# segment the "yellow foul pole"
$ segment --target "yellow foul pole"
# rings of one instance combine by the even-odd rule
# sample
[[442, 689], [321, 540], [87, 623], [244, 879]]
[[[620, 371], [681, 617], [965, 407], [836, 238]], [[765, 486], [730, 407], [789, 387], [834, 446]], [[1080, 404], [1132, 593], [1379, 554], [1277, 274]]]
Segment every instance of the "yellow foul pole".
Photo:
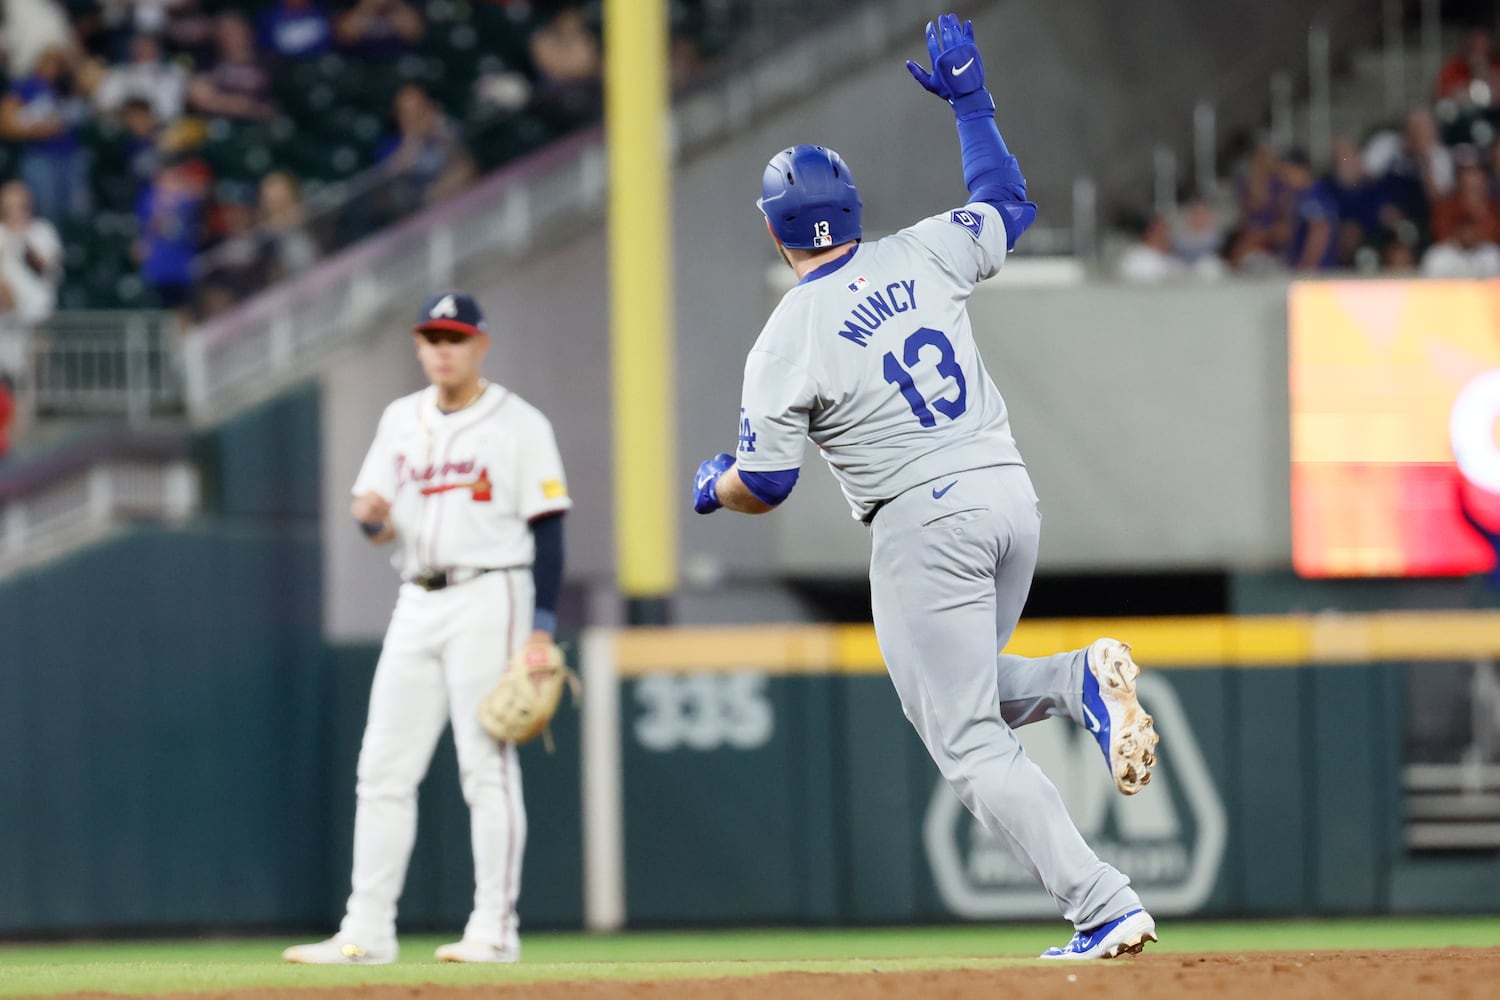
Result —
[[673, 320], [670, 277], [673, 262], [667, 0], [606, 0], [604, 21], [607, 154], [609, 167], [609, 230], [615, 539], [618, 584], [635, 617], [656, 618], [677, 582], [677, 512], [688, 489], [677, 481]]

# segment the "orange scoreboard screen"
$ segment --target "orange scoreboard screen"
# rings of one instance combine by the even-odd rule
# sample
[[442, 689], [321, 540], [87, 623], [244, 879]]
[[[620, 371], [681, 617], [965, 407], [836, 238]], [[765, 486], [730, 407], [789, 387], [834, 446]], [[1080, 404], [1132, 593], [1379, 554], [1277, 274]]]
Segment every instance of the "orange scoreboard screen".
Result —
[[1294, 283], [1289, 298], [1291, 489], [1294, 568], [1307, 577], [1458, 575], [1493, 570], [1497, 551], [1485, 537], [1500, 532], [1500, 281], [1342, 281]]

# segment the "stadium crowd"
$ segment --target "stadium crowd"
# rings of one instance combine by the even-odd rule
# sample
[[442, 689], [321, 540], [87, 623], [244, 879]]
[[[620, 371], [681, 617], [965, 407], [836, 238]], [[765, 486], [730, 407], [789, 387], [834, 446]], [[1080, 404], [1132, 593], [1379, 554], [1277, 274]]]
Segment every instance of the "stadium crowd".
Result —
[[[371, 166], [388, 183], [374, 210], [327, 242], [342, 243], [452, 193], [474, 179], [477, 166], [468, 146], [476, 121], [503, 111], [543, 114], [538, 140], [593, 117], [599, 108], [598, 4], [509, 0], [385, 0], [225, 2], [220, 0], [4, 0], [4, 78], [0, 85], [0, 176], [15, 176], [29, 192], [37, 213], [67, 236], [69, 272], [102, 272], [105, 281], [69, 280], [62, 289], [66, 306], [163, 306], [205, 319], [322, 251], [317, 236], [291, 240], [303, 185], [327, 186]], [[487, 155], [485, 166], [525, 151], [523, 142]], [[337, 125], [354, 119], [358, 134], [340, 134]]]
[[[602, 104], [601, 0], [0, 0], [0, 373], [24, 385], [32, 332], [58, 308], [166, 308], [176, 313], [179, 328], [216, 316], [273, 282], [384, 226], [462, 190], [482, 173], [598, 118]], [[747, 3], [672, 0], [674, 82], [682, 86], [702, 71], [706, 54], [728, 45], [749, 15]], [[0, 406], [1, 426], [13, 408]]]
[[1377, 127], [1359, 143], [1345, 136], [1333, 140], [1325, 172], [1316, 172], [1305, 149], [1278, 150], [1268, 141], [1260, 141], [1236, 171], [1230, 204], [1216, 204], [1195, 196], [1171, 212], [1133, 221], [1134, 242], [1117, 258], [1117, 274], [1126, 281], [1151, 282], [1294, 272], [1351, 271], [1453, 278], [1500, 276], [1500, 61], [1490, 29], [1477, 27], [1466, 32], [1462, 46], [1443, 65], [1428, 103], [1410, 111], [1403, 121]]
[[[181, 326], [218, 315], [282, 276], [305, 270], [321, 256], [466, 187], [482, 172], [598, 117], [600, 107], [599, 0], [0, 0], [0, 453], [12, 435], [13, 386], [26, 386], [34, 332], [59, 308], [164, 308], [175, 311]], [[676, 67], [683, 75], [697, 71], [699, 46], [705, 42], [699, 0], [673, 0]]]

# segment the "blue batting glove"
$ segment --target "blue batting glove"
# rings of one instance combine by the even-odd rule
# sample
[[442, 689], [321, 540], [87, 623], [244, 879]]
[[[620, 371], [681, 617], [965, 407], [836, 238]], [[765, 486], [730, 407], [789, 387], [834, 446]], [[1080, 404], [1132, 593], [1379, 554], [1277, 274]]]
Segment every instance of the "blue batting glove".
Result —
[[[966, 104], [983, 105], [988, 109], [993, 107], [992, 101], [978, 95], [984, 90], [984, 66], [978, 49], [974, 42], [972, 21], [960, 23], [956, 15], [948, 14], [940, 17], [936, 25], [929, 22], [926, 29], [926, 39], [933, 68], [930, 73], [916, 62], [908, 61], [906, 65], [913, 78], [927, 90], [953, 104], [956, 112], [966, 110]], [[977, 95], [968, 101], [962, 100], [970, 95]]]
[[717, 496], [717, 482], [722, 475], [735, 464], [735, 457], [727, 453], [720, 453], [713, 458], [701, 463], [695, 477], [694, 509], [699, 514], [709, 514], [723, 507]]

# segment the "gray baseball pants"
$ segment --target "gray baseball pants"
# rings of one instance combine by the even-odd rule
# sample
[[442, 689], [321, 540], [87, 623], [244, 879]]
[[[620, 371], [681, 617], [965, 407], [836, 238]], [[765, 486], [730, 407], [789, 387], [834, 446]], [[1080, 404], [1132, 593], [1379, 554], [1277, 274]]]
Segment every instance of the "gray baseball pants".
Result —
[[1038, 553], [1040, 518], [1037, 498], [1025, 467], [1013, 465], [966, 471], [912, 488], [884, 505], [872, 521], [873, 547], [870, 572], [874, 623], [881, 651], [904, 710], [943, 775], [979, 823], [1002, 839], [1056, 900], [1061, 914], [1080, 929], [1091, 929], [1142, 906], [1126, 876], [1097, 857], [1072, 822], [1054, 785], [1025, 752], [1012, 728], [1057, 715], [1082, 723], [1082, 681], [1086, 649], [1037, 658], [1001, 655], [1017, 624], [1029, 591]]

